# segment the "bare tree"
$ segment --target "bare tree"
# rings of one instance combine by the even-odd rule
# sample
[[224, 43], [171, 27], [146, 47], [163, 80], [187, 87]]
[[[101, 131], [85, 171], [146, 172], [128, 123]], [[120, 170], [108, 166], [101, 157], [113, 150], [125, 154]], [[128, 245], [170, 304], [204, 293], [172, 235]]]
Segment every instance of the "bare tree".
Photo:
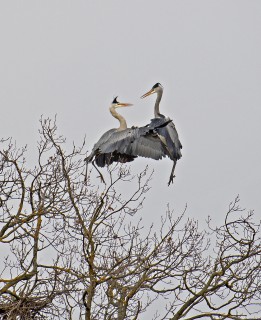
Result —
[[37, 163], [33, 169], [27, 169], [26, 148], [19, 149], [11, 139], [1, 140], [0, 175], [0, 242], [1, 248], [0, 319], [103, 319], [188, 319], [260, 319], [260, 224], [255, 223], [253, 212], [240, 209], [238, 197], [231, 203], [221, 226], [213, 227], [210, 218], [204, 231], [200, 229], [196, 220], [186, 217], [186, 210], [177, 217], [168, 207], [162, 217], [160, 226], [150, 226], [139, 217], [152, 175], [147, 167], [137, 175], [132, 174], [129, 166], [117, 165], [107, 170], [102, 178], [94, 169], [89, 172], [86, 180], [84, 159], [86, 155], [84, 142], [80, 147], [73, 146], [70, 152], [65, 151], [65, 139], [58, 135], [55, 121], [40, 119], [40, 138], [37, 155]]

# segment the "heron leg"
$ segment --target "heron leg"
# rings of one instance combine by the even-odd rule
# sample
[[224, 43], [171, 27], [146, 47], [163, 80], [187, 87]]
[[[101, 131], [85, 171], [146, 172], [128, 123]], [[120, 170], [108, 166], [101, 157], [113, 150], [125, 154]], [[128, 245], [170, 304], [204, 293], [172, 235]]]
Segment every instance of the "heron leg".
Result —
[[95, 160], [93, 160], [92, 163], [94, 167], [97, 171], [99, 174], [101, 180], [105, 185], [105, 181], [103, 177], [103, 176], [99, 170], [96, 166], [95, 164]]
[[176, 164], [176, 160], [173, 160], [173, 164], [169, 180], [168, 185], [169, 186], [172, 182], [173, 184], [173, 180], [175, 177], [174, 172]]

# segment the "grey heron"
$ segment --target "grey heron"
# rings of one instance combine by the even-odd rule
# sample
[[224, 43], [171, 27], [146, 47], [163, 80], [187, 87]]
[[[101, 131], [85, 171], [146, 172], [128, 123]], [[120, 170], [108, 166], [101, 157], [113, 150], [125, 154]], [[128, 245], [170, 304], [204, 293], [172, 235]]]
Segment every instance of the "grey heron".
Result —
[[[163, 87], [160, 83], [156, 83], [148, 92], [144, 94], [141, 98], [144, 98], [156, 92], [157, 96], [154, 109], [154, 114], [155, 118], [151, 120], [150, 126], [156, 131], [165, 147], [166, 147], [167, 151], [166, 155], [173, 161], [173, 165], [168, 184], [173, 183], [174, 175], [175, 168], [177, 160], [181, 158], [182, 154], [181, 153], [182, 145], [179, 139], [177, 131], [175, 126], [172, 120], [160, 113], [159, 109], [159, 105], [163, 94]], [[165, 125], [160, 126], [160, 123], [166, 123], [167, 120], [169, 122]]]
[[[130, 106], [133, 104], [117, 102], [117, 96], [113, 101], [109, 109], [112, 116], [119, 120], [120, 126], [105, 132], [94, 146], [89, 156], [84, 159], [88, 163], [94, 160], [99, 167], [103, 167], [111, 164], [114, 162], [119, 162], [123, 163], [133, 161], [138, 156], [150, 158], [158, 160], [166, 156], [166, 148], [157, 134], [154, 127], [158, 128], [157, 125], [152, 127], [149, 125], [142, 127], [134, 127], [128, 128], [126, 121], [123, 116], [116, 112], [116, 108]], [[164, 121], [158, 125], [163, 126], [167, 124], [167, 121]]]
[[88, 163], [94, 159], [96, 163], [99, 167], [104, 167], [105, 165], [109, 165], [115, 161], [124, 163], [125, 162], [134, 161], [135, 156], [124, 154], [117, 152], [117, 146], [115, 146], [115, 142], [119, 141], [120, 143], [122, 134], [127, 130], [127, 124], [125, 118], [117, 112], [116, 113], [116, 108], [132, 106], [132, 104], [128, 103], [124, 103], [118, 102], [117, 97], [113, 100], [109, 109], [112, 116], [118, 120], [120, 124], [118, 128], [111, 129], [104, 133], [98, 141], [94, 146], [91, 153], [85, 160]]

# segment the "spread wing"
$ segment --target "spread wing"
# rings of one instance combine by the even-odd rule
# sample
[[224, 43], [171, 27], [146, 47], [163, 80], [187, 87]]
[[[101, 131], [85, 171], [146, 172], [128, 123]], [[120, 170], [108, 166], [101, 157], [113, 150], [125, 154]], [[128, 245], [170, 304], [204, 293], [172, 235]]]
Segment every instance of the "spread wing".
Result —
[[[159, 136], [154, 130], [154, 126], [149, 125], [144, 127], [138, 128], [132, 128], [121, 131], [117, 131], [113, 133], [108, 142], [102, 146], [101, 151], [106, 153], [115, 152], [122, 154], [126, 154], [131, 155], [136, 157], [139, 156], [143, 157], [150, 158], [157, 160], [161, 159], [166, 156], [167, 152], [166, 148]], [[160, 124], [162, 125], [162, 121]]]
[[123, 130], [112, 129], [103, 134], [99, 141], [94, 146], [90, 155], [85, 160], [89, 163], [95, 156], [95, 161], [98, 166], [102, 167], [106, 165], [109, 165], [114, 162], [119, 162], [123, 163], [133, 161], [138, 156], [159, 160], [166, 156], [170, 157], [172, 159], [178, 159], [182, 156], [180, 150], [182, 146], [181, 146], [176, 129], [172, 121], [168, 118], [154, 118], [148, 125], [139, 128], [134, 127]]
[[[180, 159], [182, 155], [181, 151], [182, 147], [176, 128], [172, 120], [165, 126], [164, 126], [156, 128], [156, 131], [164, 140], [169, 153], [168, 155], [172, 160], [176, 159]], [[169, 118], [164, 118], [167, 119]]]
[[89, 156], [84, 159], [84, 160], [88, 162], [92, 161], [93, 157], [98, 154], [99, 154], [100, 150], [100, 148], [103, 144], [107, 143], [114, 131], [115, 133], [116, 129], [110, 129], [102, 135], [100, 139], [99, 139], [97, 143], [95, 143], [93, 148], [92, 151]]
[[125, 153], [123, 146], [126, 144], [130, 143], [131, 135], [128, 134], [128, 129], [121, 131], [117, 131], [117, 129], [111, 129], [103, 134], [102, 136], [94, 146], [91, 153], [84, 161], [91, 162], [95, 157], [95, 161], [98, 166], [101, 167], [112, 164], [113, 162], [117, 162], [124, 163], [132, 161], [137, 157], [129, 153]]
[[115, 152], [111, 153], [100, 153], [95, 156], [95, 160], [96, 164], [100, 167], [104, 167], [105, 165], [109, 165], [113, 163], [113, 162], [117, 162], [124, 163], [133, 161], [136, 157], [131, 155], [126, 154], [122, 154]]
[[115, 130], [111, 135], [108, 141], [107, 141], [100, 146], [100, 149], [101, 153], [110, 153], [115, 152], [122, 153], [122, 154], [126, 153], [127, 146], [133, 141], [134, 137], [134, 129], [130, 128], [130, 129], [121, 130], [119, 131]]
[[131, 143], [127, 148], [126, 152], [136, 156], [139, 156], [147, 158], [151, 158], [157, 160], [159, 160], [166, 156], [166, 150], [164, 145], [159, 137], [157, 133], [151, 132], [150, 132], [143, 134], [143, 128], [138, 128], [135, 133], [135, 137]]

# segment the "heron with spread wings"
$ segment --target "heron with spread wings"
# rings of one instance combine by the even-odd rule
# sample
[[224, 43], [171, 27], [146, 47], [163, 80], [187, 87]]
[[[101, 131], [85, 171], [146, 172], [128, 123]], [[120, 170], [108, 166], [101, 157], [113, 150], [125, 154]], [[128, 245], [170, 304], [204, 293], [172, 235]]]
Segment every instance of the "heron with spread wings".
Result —
[[85, 158], [87, 165], [91, 161], [101, 167], [112, 164], [114, 162], [126, 163], [134, 160], [138, 156], [150, 158], [158, 160], [167, 155], [168, 151], [165, 145], [159, 137], [155, 130], [162, 126], [167, 125], [169, 120], [167, 119], [156, 125], [151, 126], [150, 124], [143, 127], [135, 127], [127, 128], [126, 119], [115, 110], [121, 107], [125, 107], [132, 106], [132, 104], [119, 102], [116, 97], [113, 101], [109, 109], [112, 116], [116, 118], [120, 124], [118, 128], [111, 129], [103, 134], [96, 144], [94, 146], [89, 156]]
[[[163, 87], [160, 83], [156, 83], [148, 92], [144, 94], [141, 98], [144, 98], [152, 94], [156, 93], [157, 96], [154, 108], [154, 117], [151, 121], [150, 125], [151, 129], [155, 131], [165, 147], [167, 151], [166, 154], [173, 162], [173, 166], [171, 172], [168, 184], [173, 183], [175, 169], [177, 160], [181, 158], [182, 154], [181, 153], [182, 145], [179, 138], [176, 128], [172, 120], [160, 113], [159, 109], [159, 105], [163, 94]], [[167, 125], [160, 125], [165, 123]]]

